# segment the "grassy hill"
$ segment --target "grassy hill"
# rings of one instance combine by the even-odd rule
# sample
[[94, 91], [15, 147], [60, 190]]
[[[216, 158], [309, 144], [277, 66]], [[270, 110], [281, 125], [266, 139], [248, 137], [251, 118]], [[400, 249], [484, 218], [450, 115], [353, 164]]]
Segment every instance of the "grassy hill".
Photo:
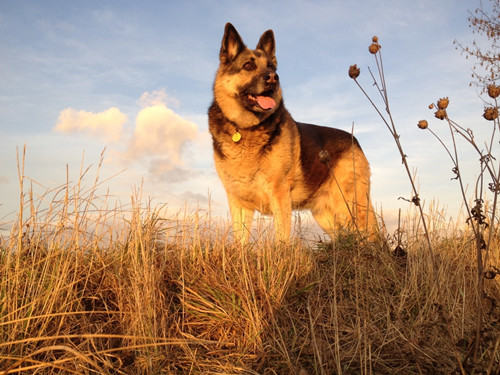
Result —
[[163, 220], [158, 209], [143, 207], [134, 199], [131, 211], [100, 208], [92, 188], [84, 193], [66, 186], [57, 191], [45, 210], [39, 210], [28, 194], [20, 209], [22, 217], [0, 241], [0, 374], [418, 374], [441, 373], [445, 374], [500, 373], [500, 277], [493, 266], [500, 264], [498, 236], [494, 239], [483, 297], [478, 295], [473, 235], [467, 230], [445, 228], [436, 218], [429, 217], [436, 264], [429, 260], [426, 243], [418, 229], [418, 219], [401, 226], [397, 241], [383, 233], [377, 243], [368, 243], [351, 233], [341, 233], [333, 243], [305, 243], [298, 240], [290, 245], [275, 246], [269, 235], [262, 233], [248, 246], [235, 246], [230, 240], [228, 227], [204, 221], [195, 215], [175, 221]]

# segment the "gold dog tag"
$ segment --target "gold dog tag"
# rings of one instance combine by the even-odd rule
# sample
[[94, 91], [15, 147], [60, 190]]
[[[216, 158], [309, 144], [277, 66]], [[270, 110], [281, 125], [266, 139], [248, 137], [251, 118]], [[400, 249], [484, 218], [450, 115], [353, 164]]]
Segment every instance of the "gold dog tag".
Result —
[[241, 135], [238, 131], [232, 135], [232, 141], [236, 143], [240, 141], [241, 139]]

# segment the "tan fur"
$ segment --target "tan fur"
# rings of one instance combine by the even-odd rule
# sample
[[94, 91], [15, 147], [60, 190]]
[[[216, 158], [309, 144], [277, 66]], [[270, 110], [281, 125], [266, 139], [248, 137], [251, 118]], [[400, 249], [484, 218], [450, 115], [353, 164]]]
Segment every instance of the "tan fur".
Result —
[[[227, 193], [235, 234], [243, 243], [248, 240], [254, 211], [273, 215], [278, 240], [288, 241], [290, 237], [292, 209], [309, 209], [323, 230], [332, 236], [339, 227], [352, 227], [372, 235], [376, 229], [376, 220], [369, 200], [370, 174], [368, 161], [354, 138], [343, 132], [310, 125], [297, 124], [283, 106], [281, 87], [277, 84], [271, 84], [275, 73], [274, 36], [270, 30], [263, 34], [256, 50], [246, 48], [232, 25], [227, 24], [221, 48], [221, 64], [216, 75], [214, 86], [214, 101], [209, 111], [209, 124], [214, 143], [214, 154], [215, 166]], [[264, 110], [245, 101], [247, 89], [254, 97], [263, 93], [277, 103], [273, 108]], [[250, 60], [256, 66], [249, 71], [240, 67]], [[231, 138], [235, 132], [241, 133], [241, 140], [235, 143]], [[325, 179], [319, 180], [321, 172]]]
[[370, 171], [368, 161], [360, 149], [353, 147], [338, 164], [334, 169], [331, 178], [318, 190], [316, 199], [314, 199], [310, 208], [315, 219], [325, 232], [332, 236], [339, 227], [347, 227], [353, 230], [358, 230], [364, 232], [369, 232], [372, 236], [376, 225], [376, 221], [370, 200]]
[[[275, 151], [265, 156], [258, 155], [260, 142], [258, 134], [244, 134], [242, 140], [237, 144], [230, 144], [224, 149], [228, 156], [226, 160], [215, 157], [216, 169], [225, 187], [227, 193], [235, 231], [239, 233], [243, 232], [244, 237], [248, 237], [253, 211], [257, 210], [262, 213], [274, 215], [276, 230], [282, 240], [289, 238], [290, 232], [292, 200], [299, 201], [302, 196], [298, 189], [291, 193], [291, 186], [295, 185], [294, 179], [297, 175], [297, 168], [299, 152], [297, 131], [289, 121], [283, 129], [279, 140], [275, 147]], [[247, 217], [247, 222], [240, 217]]]

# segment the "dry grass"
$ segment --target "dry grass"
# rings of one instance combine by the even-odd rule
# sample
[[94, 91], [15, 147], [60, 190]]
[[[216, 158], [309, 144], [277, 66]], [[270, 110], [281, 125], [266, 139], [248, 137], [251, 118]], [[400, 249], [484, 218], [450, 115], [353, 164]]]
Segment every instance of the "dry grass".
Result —
[[[435, 273], [416, 223], [410, 223], [403, 234], [400, 251], [393, 253], [385, 240], [374, 244], [361, 243], [354, 234], [342, 233], [333, 244], [300, 244], [277, 247], [263, 235], [249, 246], [238, 247], [231, 244], [227, 228], [193, 215], [174, 220], [163, 220], [160, 209], [140, 205], [141, 199], [135, 193], [130, 209], [108, 206], [106, 198], [97, 196], [98, 180], [86, 191], [81, 180], [71, 187], [69, 183], [35, 199], [31, 193], [24, 194], [20, 211], [25, 213], [0, 243], [0, 374], [357, 374], [500, 373], [500, 277], [485, 280], [486, 297], [477, 298], [474, 242], [470, 233], [444, 226], [438, 219], [430, 220], [431, 235], [436, 255], [437, 269]], [[484, 315], [480, 359], [474, 364], [471, 356], [477, 313]], [[491, 251], [491, 265], [500, 265], [498, 237]]]

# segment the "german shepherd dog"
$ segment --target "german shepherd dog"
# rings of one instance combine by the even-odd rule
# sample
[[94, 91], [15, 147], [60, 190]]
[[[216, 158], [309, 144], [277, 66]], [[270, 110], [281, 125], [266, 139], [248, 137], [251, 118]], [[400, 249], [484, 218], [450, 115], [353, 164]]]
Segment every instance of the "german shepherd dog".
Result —
[[288, 241], [290, 237], [292, 209], [309, 209], [321, 228], [332, 237], [339, 227], [348, 227], [372, 235], [376, 229], [376, 221], [369, 197], [370, 183], [370, 173], [369, 164], [358, 142], [350, 133], [337, 129], [296, 122], [285, 108], [278, 76], [274, 34], [272, 30], [265, 31], [254, 50], [247, 48], [233, 25], [226, 23], [220, 51], [220, 63], [213, 86], [214, 98], [208, 112], [210, 132], [212, 136], [216, 170], [226, 190], [236, 238], [244, 243], [248, 239], [255, 210], [273, 215], [277, 240]]

